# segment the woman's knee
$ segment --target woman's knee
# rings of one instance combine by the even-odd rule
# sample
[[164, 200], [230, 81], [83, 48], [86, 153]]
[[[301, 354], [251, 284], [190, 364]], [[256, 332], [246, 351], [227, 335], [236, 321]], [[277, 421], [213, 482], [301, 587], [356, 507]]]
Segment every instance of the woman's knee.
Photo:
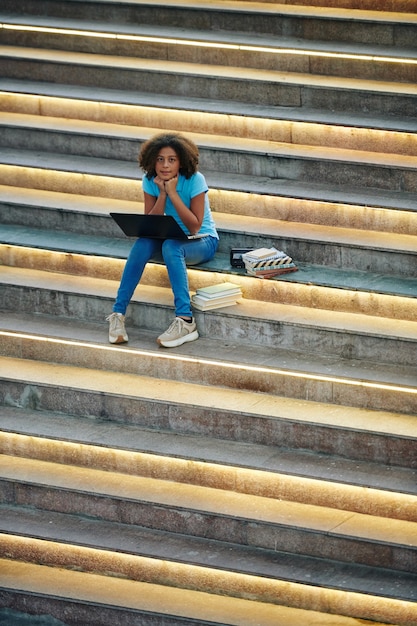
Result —
[[142, 238], [136, 241], [131, 249], [129, 256], [129, 260], [134, 263], [138, 263], [140, 264], [147, 261], [157, 254], [158, 248], [155, 240]]
[[185, 256], [183, 248], [180, 241], [169, 239], [163, 241], [162, 248], [162, 255], [165, 262], [169, 261], [171, 259], [184, 259]]

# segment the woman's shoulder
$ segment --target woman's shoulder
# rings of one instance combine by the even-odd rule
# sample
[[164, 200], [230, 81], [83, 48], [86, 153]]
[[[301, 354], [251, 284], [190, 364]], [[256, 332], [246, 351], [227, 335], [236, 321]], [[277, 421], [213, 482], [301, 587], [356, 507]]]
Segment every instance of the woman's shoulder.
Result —
[[205, 178], [203, 174], [198, 170], [193, 174], [193, 177], [195, 177], [195, 180], [202, 181], [203, 181], [205, 182]]
[[188, 184], [191, 186], [196, 187], [204, 188], [205, 186], [207, 189], [207, 184], [206, 180], [204, 176], [200, 171], [196, 171], [190, 178], [186, 179]]

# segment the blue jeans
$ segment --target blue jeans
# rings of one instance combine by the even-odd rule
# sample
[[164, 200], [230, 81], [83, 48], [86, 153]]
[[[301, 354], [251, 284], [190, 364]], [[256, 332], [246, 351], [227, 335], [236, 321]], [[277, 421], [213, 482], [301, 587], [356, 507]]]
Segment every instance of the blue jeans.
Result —
[[187, 240], [168, 239], [164, 240], [141, 238], [137, 239], [130, 252], [124, 269], [113, 310], [118, 313], [125, 314], [128, 305], [139, 282], [148, 261], [163, 261], [167, 268], [169, 278], [174, 296], [175, 313], [176, 317], [192, 317], [187, 270], [187, 265], [195, 265], [206, 262], [213, 258], [218, 246], [218, 238], [208, 236], [199, 239]]

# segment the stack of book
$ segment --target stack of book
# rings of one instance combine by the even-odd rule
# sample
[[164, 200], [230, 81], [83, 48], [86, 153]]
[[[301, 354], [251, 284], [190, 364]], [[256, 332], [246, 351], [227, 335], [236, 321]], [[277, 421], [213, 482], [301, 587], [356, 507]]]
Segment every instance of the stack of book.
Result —
[[202, 311], [207, 311], [236, 304], [238, 300], [242, 298], [242, 292], [240, 286], [229, 282], [213, 285], [206, 287], [197, 289], [196, 294], [191, 297], [192, 303], [194, 307]]
[[264, 278], [270, 278], [282, 274], [295, 271], [298, 269], [291, 258], [284, 252], [273, 248], [261, 248], [253, 250], [242, 255], [242, 259], [244, 262], [247, 273], [253, 276]]

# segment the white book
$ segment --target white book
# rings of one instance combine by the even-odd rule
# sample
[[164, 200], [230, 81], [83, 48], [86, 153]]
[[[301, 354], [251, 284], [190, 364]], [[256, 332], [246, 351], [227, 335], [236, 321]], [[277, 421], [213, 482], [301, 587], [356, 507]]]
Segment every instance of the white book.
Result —
[[192, 296], [192, 301], [201, 304], [199, 305], [209, 304], [213, 304], [225, 302], [235, 302], [242, 297], [242, 293], [238, 294], [234, 294], [216, 297], [217, 298], [207, 298], [196, 294]]
[[207, 311], [229, 306], [237, 305], [237, 301], [236, 297], [224, 298], [213, 300], [208, 299], [203, 301], [197, 296], [192, 296], [191, 300], [193, 307], [199, 310], [203, 311]]
[[251, 251], [246, 253], [242, 255], [242, 260], [255, 263], [276, 259], [287, 256], [283, 251], [280, 251], [273, 247], [269, 248], [262, 248]]
[[196, 291], [197, 295], [207, 298], [215, 298], [224, 296], [235, 295], [241, 295], [241, 290], [240, 286], [233, 283], [227, 282], [222, 283], [202, 288], [198, 288]]

